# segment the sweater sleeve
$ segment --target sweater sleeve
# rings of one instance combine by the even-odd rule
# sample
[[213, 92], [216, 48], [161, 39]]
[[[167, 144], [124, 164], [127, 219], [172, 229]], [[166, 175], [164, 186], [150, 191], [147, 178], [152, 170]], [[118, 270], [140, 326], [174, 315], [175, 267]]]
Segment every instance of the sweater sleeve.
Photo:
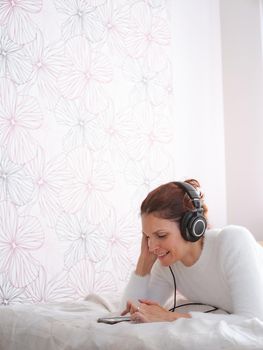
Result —
[[135, 303], [138, 303], [138, 299], [147, 299], [158, 302], [162, 305], [164, 305], [172, 294], [174, 290], [171, 283], [173, 278], [169, 276], [170, 273], [168, 267], [162, 267], [158, 261], [156, 261], [152, 269], [151, 273], [143, 277], [137, 275], [133, 272], [127, 285], [124, 291], [121, 303], [122, 307], [124, 307], [129, 299]]
[[218, 237], [218, 244], [219, 262], [226, 283], [229, 289], [229, 293], [233, 307], [233, 312], [231, 315], [219, 314], [203, 314], [196, 312], [191, 313], [192, 317], [197, 318], [215, 319], [216, 318], [232, 322], [238, 321], [245, 318], [252, 318], [256, 317], [263, 320], [263, 250], [258, 244], [250, 232], [246, 228], [237, 226], [229, 226], [222, 230]]
[[131, 301], [136, 304], [140, 298], [148, 298], [148, 287], [150, 278], [150, 274], [147, 275], [142, 277], [142, 276], [137, 275], [133, 272], [130, 277], [129, 281], [125, 288], [121, 301], [121, 308], [124, 309], [128, 300]]

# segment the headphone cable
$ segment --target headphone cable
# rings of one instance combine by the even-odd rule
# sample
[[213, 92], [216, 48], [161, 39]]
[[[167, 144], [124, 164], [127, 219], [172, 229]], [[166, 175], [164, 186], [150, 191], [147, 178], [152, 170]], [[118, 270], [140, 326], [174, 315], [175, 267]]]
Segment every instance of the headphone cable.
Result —
[[[174, 312], [175, 310], [176, 309], [185, 306], [195, 305], [208, 306], [213, 308], [210, 310], [204, 311], [204, 313], [209, 313], [218, 310], [218, 307], [217, 307], [210, 305], [202, 303], [192, 302], [183, 304], [176, 306], [176, 281], [174, 273], [171, 267], [170, 265], [169, 268], [171, 272], [173, 278], [174, 286], [174, 306], [168, 311]], [[225, 310], [224, 311], [229, 314], [231, 313]]]
[[176, 308], [176, 289], [177, 289], [175, 276], [172, 270], [171, 266], [169, 266], [170, 271], [172, 275], [174, 284], [174, 304], [173, 308], [168, 311], [170, 311], [174, 312], [174, 311]]

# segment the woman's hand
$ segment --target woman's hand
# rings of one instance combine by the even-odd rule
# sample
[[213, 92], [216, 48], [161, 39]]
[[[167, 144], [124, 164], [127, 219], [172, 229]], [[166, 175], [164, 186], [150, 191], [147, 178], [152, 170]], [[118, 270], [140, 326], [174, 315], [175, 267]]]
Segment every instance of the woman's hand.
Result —
[[149, 274], [153, 265], [157, 258], [157, 256], [153, 253], [149, 251], [148, 242], [148, 240], [145, 234], [142, 234], [141, 247], [141, 252], [138, 260], [137, 265], [135, 272], [137, 275], [144, 276], [147, 274]]
[[137, 310], [138, 312], [138, 306], [131, 302], [132, 301], [127, 301], [126, 308], [125, 310], [121, 312], [121, 316], [123, 316], [127, 314], [128, 313], [132, 314], [131, 315], [135, 313]]
[[191, 318], [190, 314], [183, 314], [174, 312], [170, 312], [161, 306], [157, 303], [153, 301], [142, 299], [144, 300], [139, 300], [141, 305], [137, 306], [130, 301], [127, 302], [126, 310], [123, 311], [121, 315], [125, 315], [126, 313], [130, 312], [132, 320], [137, 323], [154, 322], [173, 321], [179, 318]]

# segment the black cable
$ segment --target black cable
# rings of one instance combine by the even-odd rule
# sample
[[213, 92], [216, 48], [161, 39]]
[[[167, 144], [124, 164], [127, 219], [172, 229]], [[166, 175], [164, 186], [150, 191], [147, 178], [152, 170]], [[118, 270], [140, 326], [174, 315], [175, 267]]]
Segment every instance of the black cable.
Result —
[[173, 272], [171, 266], [169, 266], [169, 268], [171, 272], [173, 278], [174, 286], [174, 304], [173, 308], [168, 311], [170, 311], [174, 312], [174, 311], [176, 307], [176, 287], [177, 289], [176, 284], [176, 280]]
[[[218, 307], [217, 307], [210, 305], [202, 303], [192, 302], [183, 304], [176, 306], [176, 280], [172, 269], [170, 265], [169, 268], [171, 272], [173, 278], [174, 286], [174, 306], [168, 311], [174, 312], [175, 310], [176, 309], [184, 306], [197, 305], [201, 306], [200, 305], [212, 307], [212, 309], [210, 310], [204, 311], [204, 313], [209, 313], [218, 310]], [[225, 310], [224, 311], [229, 314], [231, 313]]]
[[214, 307], [210, 310], [203, 311], [205, 312], [203, 313], [208, 313], [218, 310], [218, 308], [207, 304], [194, 302], [190, 302], [192, 303], [187, 303], [179, 305], [168, 310], [174, 312], [175, 309], [185, 306], [189, 306], [194, 305], [203, 306], [201, 305], [205, 306]]

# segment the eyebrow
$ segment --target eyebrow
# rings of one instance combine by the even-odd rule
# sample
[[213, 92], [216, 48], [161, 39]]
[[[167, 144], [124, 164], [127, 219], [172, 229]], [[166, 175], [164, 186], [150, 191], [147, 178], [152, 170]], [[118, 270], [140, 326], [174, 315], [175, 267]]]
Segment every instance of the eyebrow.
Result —
[[[151, 234], [156, 235], [162, 233], [169, 233], [167, 231], [163, 230], [157, 230], [155, 231]], [[142, 232], [143, 234], [147, 236], [145, 232]]]

